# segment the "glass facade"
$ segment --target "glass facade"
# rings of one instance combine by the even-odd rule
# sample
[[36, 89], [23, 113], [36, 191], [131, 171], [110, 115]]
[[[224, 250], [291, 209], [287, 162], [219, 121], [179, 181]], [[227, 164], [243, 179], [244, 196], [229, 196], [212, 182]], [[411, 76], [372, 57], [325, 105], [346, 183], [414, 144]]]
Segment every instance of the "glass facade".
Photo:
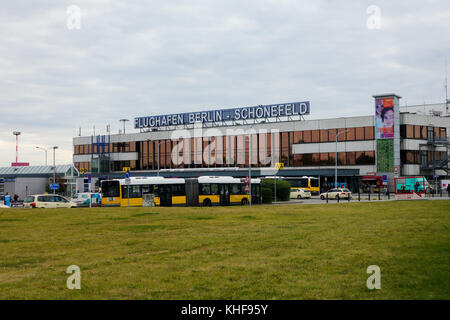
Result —
[[[241, 134], [237, 135], [178, 139], [179, 140], [160, 140], [114, 143], [107, 146], [106, 150], [110, 147], [112, 153], [138, 152], [138, 160], [124, 161], [112, 161], [111, 171], [121, 171], [123, 167], [129, 167], [133, 170], [152, 170], [161, 169], [193, 168], [234, 167], [248, 167], [251, 153], [252, 167], [273, 167], [272, 157], [278, 158], [286, 167], [309, 166], [327, 166], [334, 165], [334, 153], [293, 154], [293, 144], [300, 144], [334, 142], [336, 137], [336, 132], [340, 132], [346, 129], [324, 129], [283, 132], [259, 132], [251, 135], [251, 150], [248, 135]], [[359, 152], [343, 152], [338, 154], [338, 164], [345, 165], [374, 164], [374, 151], [361, 151]], [[348, 132], [339, 136], [337, 141], [361, 141], [374, 139], [374, 126], [369, 127], [347, 128]], [[79, 155], [97, 153], [96, 146], [88, 145], [74, 145], [74, 154]], [[91, 171], [91, 162], [76, 162], [75, 166], [79, 169], [84, 168]]]
[[[285, 167], [322, 166], [331, 166], [335, 164], [335, 152], [323, 153], [293, 154], [293, 144], [328, 143], [335, 142], [336, 134], [348, 130], [338, 136], [338, 142], [351, 141], [369, 141], [375, 139], [375, 130], [373, 126], [348, 128], [311, 130], [280, 132], [259, 132], [252, 135], [252, 150], [250, 150], [249, 137], [243, 134], [224, 136], [189, 138], [182, 138], [175, 140], [160, 140], [113, 143], [106, 146], [103, 152], [108, 152], [109, 147], [112, 153], [121, 152], [137, 152], [139, 160], [123, 161], [111, 161], [111, 171], [122, 171], [122, 167], [129, 167], [133, 170], [152, 170], [161, 169], [193, 168], [236, 167], [248, 167], [251, 153], [252, 167], [273, 167], [272, 157], [284, 163]], [[338, 165], [375, 165], [374, 151], [338, 152]], [[400, 125], [401, 138], [426, 140], [429, 133], [427, 126], [411, 125]], [[401, 162], [407, 164], [420, 164], [419, 151], [403, 151], [401, 153]], [[95, 154], [99, 151], [95, 145], [74, 145], [74, 155]], [[437, 138], [446, 139], [446, 128], [434, 127], [433, 133]], [[91, 162], [75, 162], [76, 169], [83, 169], [92, 170]], [[435, 158], [439, 159], [441, 155]]]

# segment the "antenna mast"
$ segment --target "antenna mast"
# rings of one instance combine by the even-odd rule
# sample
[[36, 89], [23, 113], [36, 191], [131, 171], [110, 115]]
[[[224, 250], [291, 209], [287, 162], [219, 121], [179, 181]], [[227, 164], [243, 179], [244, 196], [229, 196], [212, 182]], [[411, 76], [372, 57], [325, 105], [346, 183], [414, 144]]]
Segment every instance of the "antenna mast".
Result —
[[448, 95], [447, 74], [447, 57], [445, 60], [445, 92], [445, 115], [448, 116]]

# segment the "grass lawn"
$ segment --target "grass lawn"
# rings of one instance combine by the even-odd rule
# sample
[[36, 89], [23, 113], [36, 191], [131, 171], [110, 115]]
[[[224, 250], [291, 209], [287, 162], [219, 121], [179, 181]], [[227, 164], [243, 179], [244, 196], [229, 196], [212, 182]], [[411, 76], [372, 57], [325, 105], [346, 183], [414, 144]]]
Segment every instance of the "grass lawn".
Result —
[[[402, 201], [317, 205], [294, 205], [204, 208], [143, 208], [17, 209], [0, 209], [0, 299], [450, 299], [450, 200], [430, 201]], [[65, 269], [73, 263], [81, 268], [81, 290], [67, 290]], [[381, 290], [369, 291], [366, 286], [367, 275], [366, 270], [369, 265], [378, 265], [381, 269]]]

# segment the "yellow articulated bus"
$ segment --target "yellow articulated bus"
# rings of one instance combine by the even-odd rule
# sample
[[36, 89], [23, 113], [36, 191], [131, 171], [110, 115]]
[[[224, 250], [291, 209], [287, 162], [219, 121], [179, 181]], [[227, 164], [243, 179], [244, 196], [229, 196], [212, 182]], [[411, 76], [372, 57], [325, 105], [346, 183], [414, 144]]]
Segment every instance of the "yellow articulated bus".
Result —
[[[249, 204], [249, 195], [246, 191], [244, 180], [239, 178], [225, 177], [201, 176], [197, 178], [185, 178], [143, 177], [131, 177], [129, 185], [125, 184], [125, 179], [118, 179], [102, 181], [102, 206], [143, 206], [143, 195], [148, 194], [154, 194], [154, 201], [156, 206], [198, 206], [231, 205], [237, 204], [244, 205]], [[252, 179], [252, 203], [261, 203], [261, 192], [260, 179]]]
[[166, 178], [157, 176], [159, 177], [131, 177], [129, 186], [125, 183], [125, 179], [115, 179], [102, 181], [101, 187], [102, 189], [102, 206], [143, 206], [143, 194], [154, 194], [154, 201], [157, 206], [186, 206], [185, 180], [180, 178]]
[[291, 184], [291, 189], [294, 188], [301, 188], [306, 189], [310, 191], [312, 195], [319, 195], [320, 191], [319, 177], [312, 177], [304, 176], [302, 177], [285, 177], [283, 178]]
[[[193, 201], [188, 205], [195, 205], [208, 206], [219, 205], [223, 206], [232, 205], [245, 205], [249, 204], [250, 196], [245, 187], [244, 179], [236, 178], [228, 176], [201, 176], [195, 179], [186, 179], [186, 188], [188, 195], [193, 197], [188, 200]], [[258, 204], [261, 203], [261, 188], [260, 179], [252, 179], [252, 203]]]

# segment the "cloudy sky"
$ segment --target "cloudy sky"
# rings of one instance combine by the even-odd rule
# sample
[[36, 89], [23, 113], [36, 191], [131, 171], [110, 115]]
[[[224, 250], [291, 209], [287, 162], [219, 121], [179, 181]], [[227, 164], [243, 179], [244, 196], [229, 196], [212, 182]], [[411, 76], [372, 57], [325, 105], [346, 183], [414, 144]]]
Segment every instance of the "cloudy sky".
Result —
[[[402, 96], [402, 105], [443, 102], [444, 96], [443, 84], [446, 57], [450, 65], [450, 0], [370, 1], [231, 0], [197, 1], [108, 1], [104, 0], [68, 1], [32, 1], [16, 0], [2, 3], [0, 13], [0, 166], [9, 166], [15, 158], [14, 130], [21, 131], [19, 161], [40, 165], [44, 163], [44, 153], [34, 148], [58, 145], [56, 160], [57, 164], [72, 163], [72, 140], [81, 126], [83, 135], [92, 135], [94, 125], [97, 133], [105, 133], [107, 123], [115, 134], [121, 126], [118, 119], [140, 116], [309, 100], [312, 104], [309, 119], [370, 114], [374, 112], [372, 94], [393, 92]], [[71, 12], [66, 11], [73, 4], [81, 10], [81, 24], [79, 30]], [[377, 21], [377, 12], [368, 9], [372, 4], [378, 7], [382, 18]], [[133, 132], [131, 120], [126, 131]]]

